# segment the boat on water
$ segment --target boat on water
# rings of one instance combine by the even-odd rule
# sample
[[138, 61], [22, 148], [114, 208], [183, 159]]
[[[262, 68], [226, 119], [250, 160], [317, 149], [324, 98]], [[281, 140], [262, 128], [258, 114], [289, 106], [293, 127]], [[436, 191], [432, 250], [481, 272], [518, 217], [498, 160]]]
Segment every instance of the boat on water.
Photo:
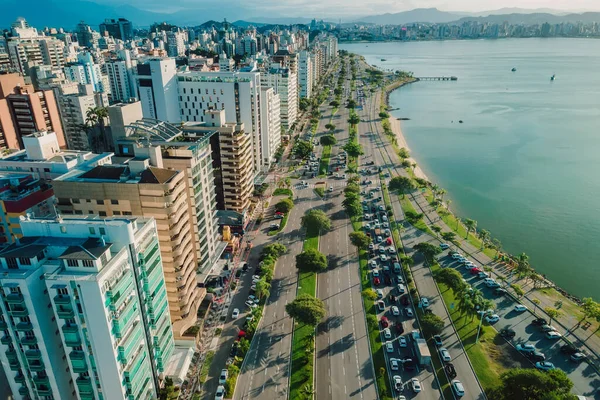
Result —
[[381, 61], [387, 61], [387, 60], [382, 58]]
[[553, 74], [550, 79], [552, 81], [554, 81], [556, 77], [556, 76], [557, 75]]
[[517, 71], [516, 67], [514, 67], [510, 70], [513, 72], [516, 72]]

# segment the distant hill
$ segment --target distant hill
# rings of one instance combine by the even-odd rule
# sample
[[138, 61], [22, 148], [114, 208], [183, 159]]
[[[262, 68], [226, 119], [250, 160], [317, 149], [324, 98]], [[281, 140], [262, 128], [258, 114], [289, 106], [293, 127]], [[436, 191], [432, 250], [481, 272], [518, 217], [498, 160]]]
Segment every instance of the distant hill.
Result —
[[522, 14], [518, 13], [512, 14], [490, 15], [485, 17], [464, 17], [454, 22], [460, 23], [471, 21], [493, 23], [502, 23], [507, 22], [511, 24], [528, 24], [526, 25], [547, 23], [554, 24], [565, 23], [569, 22], [573, 23], [580, 22], [587, 23], [596, 22], [600, 22], [600, 12], [586, 12], [581, 14], [575, 13], [564, 15], [555, 15], [547, 13], [542, 13]]
[[369, 23], [379, 25], [398, 25], [417, 22], [442, 23], [453, 21], [462, 17], [465, 13], [458, 13], [441, 11], [435, 8], [421, 8], [397, 13], [389, 13], [359, 18], [356, 22]]
[[567, 11], [562, 10], [558, 10], [547, 8], [527, 9], [515, 7], [509, 8], [508, 7], [495, 10], [491, 10], [479, 12], [469, 12], [461, 13], [467, 16], [479, 17], [483, 17], [491, 15], [516, 14], [530, 14], [543, 13], [555, 15], [564, 15], [572, 13]]

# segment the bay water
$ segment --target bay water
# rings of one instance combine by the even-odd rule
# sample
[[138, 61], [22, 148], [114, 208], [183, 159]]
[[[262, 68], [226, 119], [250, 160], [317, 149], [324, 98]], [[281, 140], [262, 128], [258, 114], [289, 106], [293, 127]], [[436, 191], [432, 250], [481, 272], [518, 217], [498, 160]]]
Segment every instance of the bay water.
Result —
[[451, 209], [460, 216], [477, 220], [479, 228], [487, 229], [501, 241], [505, 250], [513, 254], [527, 252], [533, 267], [570, 293], [580, 297], [591, 296], [600, 301], [600, 40], [584, 39], [522, 39], [370, 43], [341, 44], [339, 48], [365, 56], [367, 62], [385, 69], [412, 71], [416, 77], [457, 75], [458, 80], [449, 82], [418, 82], [394, 91], [390, 97], [390, 106], [399, 109], [390, 113], [395, 117], [407, 117], [410, 121], [402, 121], [402, 129], [414, 157], [430, 180], [446, 189], [452, 202]]

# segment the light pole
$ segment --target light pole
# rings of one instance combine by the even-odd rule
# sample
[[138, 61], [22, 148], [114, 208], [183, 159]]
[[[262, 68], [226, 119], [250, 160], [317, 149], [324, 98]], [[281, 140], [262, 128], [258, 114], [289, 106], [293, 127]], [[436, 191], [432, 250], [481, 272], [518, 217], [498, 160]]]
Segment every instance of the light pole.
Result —
[[476, 338], [476, 342], [477, 344], [479, 339], [482, 323], [484, 318], [484, 314], [482, 313], [480, 317], [481, 317]]

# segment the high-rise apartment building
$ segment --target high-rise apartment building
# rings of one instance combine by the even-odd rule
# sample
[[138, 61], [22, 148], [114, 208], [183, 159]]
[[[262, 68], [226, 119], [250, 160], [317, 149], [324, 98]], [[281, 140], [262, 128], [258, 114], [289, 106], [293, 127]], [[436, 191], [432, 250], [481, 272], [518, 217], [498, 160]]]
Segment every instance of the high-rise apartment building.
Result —
[[312, 95], [313, 77], [311, 56], [309, 52], [305, 50], [302, 50], [299, 55], [298, 81], [299, 89], [299, 98], [305, 98], [310, 99]]
[[190, 122], [206, 122], [204, 110], [225, 110], [226, 123], [244, 124], [245, 132], [250, 133], [252, 139], [251, 148], [255, 174], [259, 173], [263, 167], [261, 151], [261, 132], [260, 101], [261, 77], [259, 72], [212, 72], [186, 71], [177, 74], [178, 86], [178, 102], [182, 120]]
[[275, 62], [268, 71], [260, 75], [262, 87], [268, 87], [273, 88], [280, 97], [280, 104], [281, 126], [288, 131], [296, 121], [298, 113], [298, 82], [297, 75], [292, 69], [279, 67]]
[[167, 52], [170, 57], [176, 57], [185, 55], [186, 33], [179, 30], [167, 32]]
[[59, 112], [53, 91], [49, 90], [34, 91], [32, 85], [26, 85], [22, 75], [13, 73], [0, 75], [0, 149], [5, 148], [17, 149], [23, 147], [23, 137], [39, 131], [47, 130], [55, 132], [60, 147], [67, 147], [61, 124]]
[[126, 61], [120, 60], [116, 60], [103, 64], [110, 84], [110, 96], [111, 102], [127, 102], [137, 97], [137, 93], [135, 91], [135, 86], [132, 81], [131, 64]]
[[274, 157], [277, 150], [281, 144], [281, 126], [280, 103], [280, 96], [275, 92], [273, 88], [263, 88], [261, 90], [261, 123], [262, 157], [263, 164], [267, 167], [275, 161]]
[[77, 54], [77, 62], [68, 64], [64, 68], [65, 76], [69, 81], [85, 84], [92, 84], [95, 92], [104, 92], [109, 93], [111, 88], [104, 84], [102, 77], [103, 78], [101, 71], [101, 66], [95, 63], [92, 55], [88, 52], [82, 52]]
[[142, 107], [144, 118], [156, 119], [167, 122], [176, 123], [181, 121], [181, 117], [179, 107], [177, 81], [177, 70], [174, 58], [152, 58], [143, 63], [137, 65], [137, 74], [135, 78], [137, 82], [137, 88]]
[[186, 330], [195, 324], [197, 317], [197, 310], [206, 293], [206, 289], [198, 287], [196, 277], [198, 262], [198, 247], [201, 243], [195, 232], [193, 207], [185, 171], [150, 166], [150, 160], [159, 163], [160, 148], [148, 148], [148, 154], [144, 159], [139, 155], [131, 160], [125, 165], [104, 165], [89, 169], [74, 170], [54, 180], [53, 185], [58, 203], [57, 207], [63, 214], [113, 216], [129, 215], [153, 217], [156, 221], [167, 290], [172, 325], [176, 338], [182, 337]]
[[105, 21], [99, 25], [99, 30], [101, 35], [107, 34], [115, 39], [119, 39], [125, 41], [133, 39], [133, 26], [132, 22], [126, 19], [122, 18], [118, 18], [117, 20], [113, 19], [105, 19]]
[[226, 110], [205, 110], [205, 122], [201, 123], [188, 122], [183, 124], [182, 128], [187, 135], [194, 136], [205, 136], [216, 131], [218, 135], [212, 141], [212, 157], [215, 174], [216, 199], [219, 209], [234, 211], [247, 217], [254, 186], [253, 162], [251, 153], [252, 139], [250, 133], [245, 132], [243, 124], [227, 123]]
[[53, 219], [22, 219], [23, 237], [0, 252], [0, 327], [2, 331], [0, 359], [5, 368], [9, 384], [16, 399], [108, 399], [123, 400], [157, 398], [159, 388], [159, 379], [174, 348], [174, 340], [169, 321], [169, 313], [156, 226], [153, 220], [139, 217], [100, 219], [96, 217], [60, 218]]
[[77, 24], [75, 32], [77, 37], [79, 46], [82, 47], [91, 48], [97, 45], [97, 41], [100, 35], [92, 30], [90, 26], [83, 21], [82, 21], [78, 24]]

